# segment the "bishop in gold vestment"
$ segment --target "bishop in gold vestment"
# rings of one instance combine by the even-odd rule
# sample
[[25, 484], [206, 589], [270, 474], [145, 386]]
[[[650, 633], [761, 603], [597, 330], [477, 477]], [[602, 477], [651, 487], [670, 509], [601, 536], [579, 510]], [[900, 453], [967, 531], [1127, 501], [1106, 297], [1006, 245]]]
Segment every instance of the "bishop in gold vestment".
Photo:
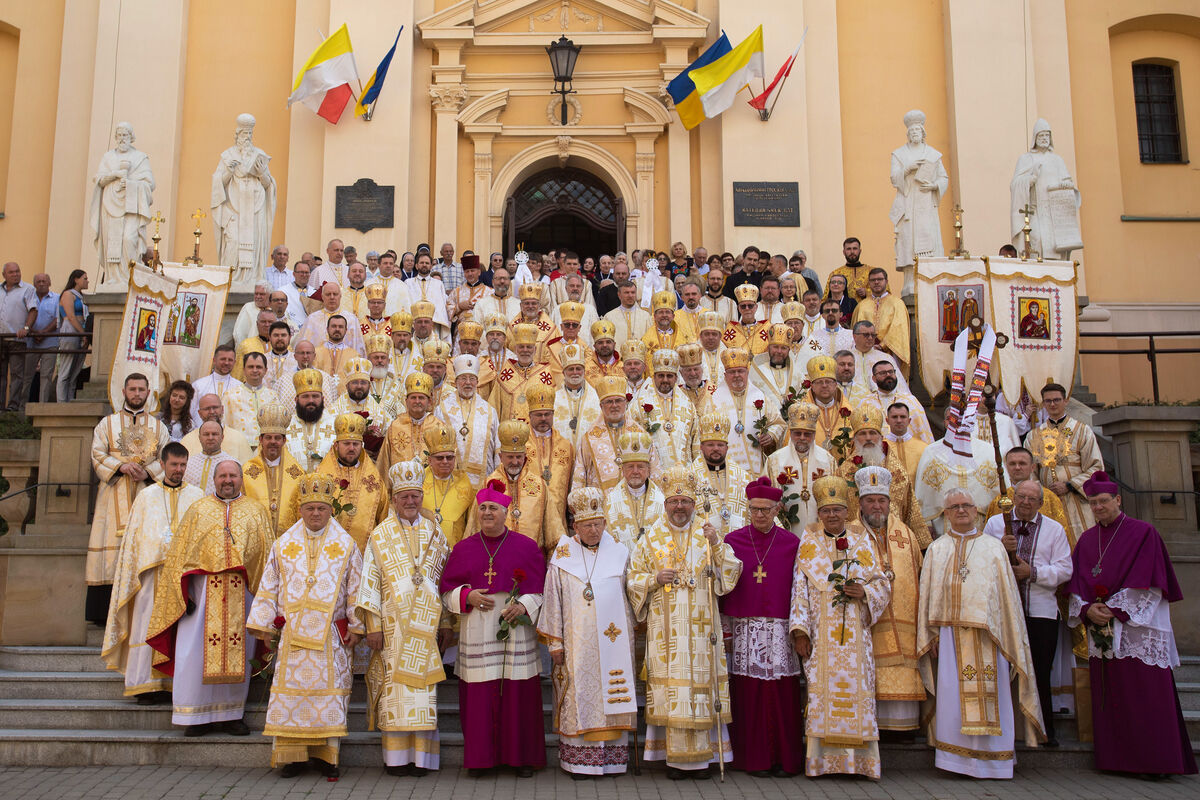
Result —
[[628, 410], [629, 419], [650, 433], [663, 470], [676, 466], [690, 466], [698, 454], [696, 436], [697, 415], [687, 395], [677, 388], [679, 364], [679, 356], [673, 349], [659, 348], [652, 356], [652, 375], [635, 394]]
[[[621, 481], [620, 467], [616, 457], [620, 451], [619, 440], [623, 433], [634, 431], [645, 433], [644, 429], [635, 422], [627, 422], [627, 405], [625, 379], [616, 375], [599, 379], [597, 388], [601, 409], [601, 419], [587, 431], [577, 452], [571, 489], [592, 486], [607, 493]], [[650, 458], [652, 476], [657, 471], [659, 462], [657, 453], [651, 445]]]
[[299, 518], [299, 478], [304, 475], [304, 471], [286, 447], [286, 433], [291, 415], [289, 410], [280, 403], [263, 405], [258, 414], [259, 446], [256, 456], [242, 466], [245, 494], [259, 502], [268, 512], [274, 538], [289, 529]]
[[457, 468], [456, 440], [460, 436], [439, 420], [425, 429], [425, 443], [429, 458], [429, 465], [425, 470], [422, 487], [424, 492], [422, 507], [424, 516], [433, 521], [451, 548], [463, 538], [469, 511], [473, 507], [476, 490], [468, 473]]
[[653, 522], [661, 518], [664, 510], [664, 498], [661, 489], [650, 480], [652, 445], [649, 435], [642, 431], [632, 430], [621, 435], [616, 453], [619, 458], [619, 471], [620, 479], [615, 486], [603, 493], [606, 509], [606, 532], [615, 539], [625, 545], [631, 552]]
[[698, 506], [714, 525], [722, 537], [748, 524], [746, 488], [751, 478], [741, 465], [727, 458], [727, 440], [731, 431], [726, 416], [718, 413], [711, 413], [698, 418], [697, 423], [699, 453], [691, 465], [696, 478]]
[[1094, 432], [1084, 423], [1065, 415], [1056, 421], [1050, 420], [1030, 431], [1024, 444], [1033, 454], [1038, 468], [1037, 479], [1046, 487], [1051, 488], [1060, 481], [1067, 489], [1060, 497], [1072, 530], [1078, 535], [1096, 523], [1082, 489], [1083, 483], [1094, 473], [1103, 468], [1103, 460]]
[[531, 434], [526, 446], [527, 469], [541, 478], [545, 495], [544, 511], [541, 526], [543, 547], [547, 553], [557, 546], [559, 540], [568, 534], [566, 527], [567, 495], [571, 485], [575, 458], [574, 448], [569, 438], [565, 437], [554, 428], [555, 392], [552, 387], [533, 387], [528, 393]]
[[385, 515], [387, 507], [387, 496], [380, 474], [365, 452], [363, 444], [363, 434], [366, 428], [366, 420], [355, 414], [342, 414], [335, 419], [335, 441], [332, 449], [325, 456], [316, 472], [330, 476], [337, 484], [340, 513], [335, 514], [336, 519], [347, 531], [362, 552], [372, 531]]
[[490, 400], [501, 421], [515, 419], [528, 421], [528, 411], [527, 394], [529, 389], [535, 386], [556, 387], [559, 380], [547, 361], [534, 359], [538, 344], [538, 328], [528, 324], [518, 324], [513, 327], [509, 340], [516, 357], [503, 364], [496, 376]]
[[[549, 498], [543, 473], [539, 471], [528, 454], [530, 431], [528, 423], [518, 420], [507, 420], [499, 426], [500, 448], [500, 465], [484, 481], [485, 486], [497, 482], [505, 487], [503, 492], [512, 500], [507, 508], [506, 525], [510, 531], [521, 534], [535, 541], [544, 553], [549, 549], [545, 540], [547, 533], [544, 526]], [[478, 505], [474, 505], [468, 515], [466, 531], [479, 530]]]
[[387, 476], [393, 464], [422, 457], [423, 452], [423, 438], [425, 428], [437, 419], [430, 411], [432, 405], [433, 379], [423, 372], [413, 372], [405, 380], [405, 411], [394, 418], [387, 430], [376, 463], [380, 476]]

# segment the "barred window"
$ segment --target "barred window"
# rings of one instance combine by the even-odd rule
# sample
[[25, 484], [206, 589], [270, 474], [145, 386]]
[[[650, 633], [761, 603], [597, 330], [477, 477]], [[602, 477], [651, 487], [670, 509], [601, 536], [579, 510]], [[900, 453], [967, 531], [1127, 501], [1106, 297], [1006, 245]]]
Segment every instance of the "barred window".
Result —
[[1158, 63], [1133, 63], [1134, 96], [1140, 157], [1141, 163], [1182, 163], [1183, 157], [1177, 100], [1176, 72], [1174, 66]]

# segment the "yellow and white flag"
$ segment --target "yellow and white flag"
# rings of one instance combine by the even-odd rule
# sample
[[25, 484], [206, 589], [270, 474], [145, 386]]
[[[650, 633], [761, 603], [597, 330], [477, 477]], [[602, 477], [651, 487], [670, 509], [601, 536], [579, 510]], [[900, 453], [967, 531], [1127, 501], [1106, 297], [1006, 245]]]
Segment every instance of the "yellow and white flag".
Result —
[[163, 321], [176, 298], [179, 281], [174, 278], [159, 273], [141, 264], [135, 264], [130, 274], [127, 297], [121, 325], [121, 336], [117, 343], [110, 372], [109, 399], [113, 407], [119, 409], [123, 402], [124, 381], [127, 375], [139, 373], [147, 377], [151, 390], [156, 392], [162, 388], [158, 383], [161, 357], [161, 345], [165, 328]]

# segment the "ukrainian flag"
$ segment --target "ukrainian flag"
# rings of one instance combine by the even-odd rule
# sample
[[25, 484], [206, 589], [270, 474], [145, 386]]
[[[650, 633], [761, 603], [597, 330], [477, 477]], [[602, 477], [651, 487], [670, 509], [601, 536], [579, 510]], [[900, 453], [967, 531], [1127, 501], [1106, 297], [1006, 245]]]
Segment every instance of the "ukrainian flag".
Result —
[[764, 73], [763, 42], [763, 31], [761, 23], [745, 40], [722, 57], [694, 71], [691, 77], [703, 108], [704, 115], [709, 118], [715, 117], [732, 106], [737, 93], [747, 86], [751, 78], [762, 78]]
[[698, 58], [668, 83], [668, 90], [683, 125], [689, 130], [707, 118], [697, 88], [690, 75], [692, 71], [716, 61], [732, 51], [732, 46], [723, 31], [721, 36]]
[[357, 116], [365, 116], [368, 112], [367, 106], [376, 100], [381, 90], [397, 45], [399, 37], [403, 30], [402, 25], [392, 46], [383, 58], [365, 85], [356, 106], [355, 112]]

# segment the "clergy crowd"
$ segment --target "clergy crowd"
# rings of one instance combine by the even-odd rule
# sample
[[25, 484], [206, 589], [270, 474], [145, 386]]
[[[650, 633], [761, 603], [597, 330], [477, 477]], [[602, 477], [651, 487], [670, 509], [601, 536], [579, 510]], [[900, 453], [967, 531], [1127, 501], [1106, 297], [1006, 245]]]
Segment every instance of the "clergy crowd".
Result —
[[740, 255], [641, 251], [582, 262], [574, 252], [456, 257], [454, 248], [358, 256], [339, 240], [291, 265], [282, 245], [202, 378], [171, 383], [135, 372], [125, 377], [122, 406], [95, 426], [91, 459], [100, 482], [87, 560], [87, 619], [105, 628], [102, 657], [140, 705], [168, 704], [186, 736], [251, 733], [243, 718], [252, 677], [270, 681], [264, 735], [274, 738], [270, 765], [291, 778], [310, 768], [334, 779], [354, 683], [365, 684], [368, 729], [381, 731], [381, 760], [390, 775], [421, 775], [440, 767], [439, 692], [457, 680], [465, 767], [476, 776], [503, 766], [526, 778], [547, 763], [543, 685], [548, 686], [560, 768], [582, 780], [661, 760], [672, 780], [743, 770], [757, 776], [882, 775], [879, 742], [927, 741], [937, 768], [979, 778], [1012, 778], [1018, 745], [1058, 747], [1056, 724], [1089, 705], [1097, 769], [1157, 776], [1197, 771], [1171, 669], [1179, 663], [1168, 607], [1182, 596], [1164, 543], [1152, 526], [1126, 515], [1091, 428], [1068, 414], [1068, 388], [1050, 380], [1011, 404], [960, 392], [935, 427], [909, 387], [909, 314], [882, 270], [861, 263], [862, 243], [851, 237], [824, 287], [800, 250], [790, 257], [747, 247]]

